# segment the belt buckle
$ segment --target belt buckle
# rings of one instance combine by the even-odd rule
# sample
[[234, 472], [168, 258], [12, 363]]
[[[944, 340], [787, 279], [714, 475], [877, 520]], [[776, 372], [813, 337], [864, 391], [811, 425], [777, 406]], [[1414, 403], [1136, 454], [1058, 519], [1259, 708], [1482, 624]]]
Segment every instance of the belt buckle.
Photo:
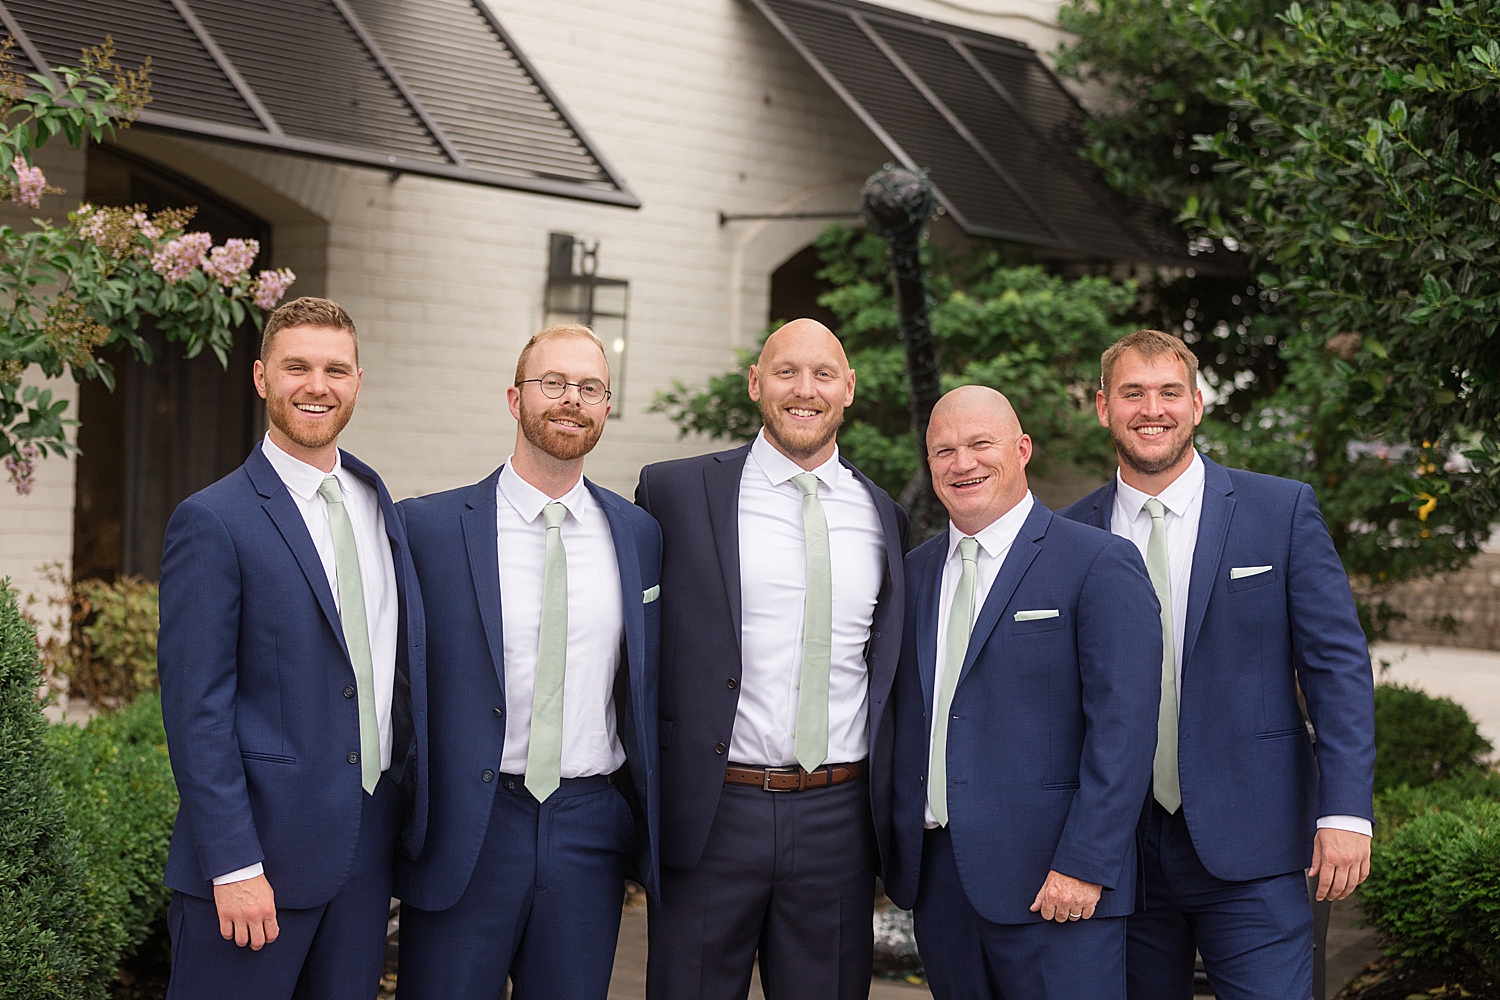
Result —
[[800, 790], [797, 784], [786, 788], [771, 788], [771, 779], [773, 774], [792, 776], [797, 776], [800, 769], [794, 766], [790, 767], [768, 767], [763, 770], [763, 790], [773, 793], [786, 793]]

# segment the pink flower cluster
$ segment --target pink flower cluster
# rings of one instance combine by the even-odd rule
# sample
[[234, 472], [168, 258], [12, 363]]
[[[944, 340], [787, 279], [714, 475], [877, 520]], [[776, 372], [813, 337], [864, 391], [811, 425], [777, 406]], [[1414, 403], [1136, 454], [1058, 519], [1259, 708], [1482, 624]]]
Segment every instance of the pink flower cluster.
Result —
[[290, 269], [282, 268], [274, 271], [270, 270], [261, 271], [254, 285], [253, 295], [256, 305], [263, 310], [269, 310], [275, 307], [285, 293], [286, 289], [291, 286], [296, 279], [295, 275]]
[[194, 269], [205, 264], [207, 255], [212, 245], [212, 236], [208, 233], [197, 232], [186, 234], [168, 242], [153, 255], [152, 262], [153, 269], [171, 281], [181, 281], [188, 277]]
[[14, 484], [17, 494], [28, 495], [34, 487], [35, 464], [40, 456], [40, 449], [35, 444], [27, 443], [21, 445], [13, 452], [5, 457], [4, 466]]
[[23, 157], [17, 156], [13, 159], [12, 168], [17, 176], [15, 191], [12, 195], [13, 200], [32, 208], [40, 208], [41, 198], [47, 187], [46, 179], [40, 168], [28, 165]]
[[211, 276], [217, 278], [225, 288], [232, 288], [242, 276], [247, 273], [259, 251], [258, 240], [229, 239], [223, 246], [212, 249], [203, 265], [203, 270]]
[[162, 230], [149, 220], [144, 212], [137, 211], [131, 215], [131, 220], [134, 225], [143, 235], [152, 240], [158, 239], [162, 234]]

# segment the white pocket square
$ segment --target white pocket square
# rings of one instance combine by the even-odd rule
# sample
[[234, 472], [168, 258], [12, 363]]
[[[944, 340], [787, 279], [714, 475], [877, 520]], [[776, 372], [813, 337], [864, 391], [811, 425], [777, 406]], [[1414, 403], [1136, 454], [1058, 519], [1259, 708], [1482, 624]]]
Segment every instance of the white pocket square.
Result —
[[1231, 568], [1230, 575], [1231, 580], [1254, 576], [1266, 573], [1271, 571], [1273, 567], [1269, 565], [1263, 566], [1237, 567]]
[[651, 603], [659, 598], [660, 594], [660, 586], [657, 585], [643, 591], [643, 604]]
[[1060, 613], [1058, 609], [1045, 609], [1043, 610], [1029, 610], [1016, 612], [1014, 616], [1014, 621], [1021, 622], [1059, 617]]

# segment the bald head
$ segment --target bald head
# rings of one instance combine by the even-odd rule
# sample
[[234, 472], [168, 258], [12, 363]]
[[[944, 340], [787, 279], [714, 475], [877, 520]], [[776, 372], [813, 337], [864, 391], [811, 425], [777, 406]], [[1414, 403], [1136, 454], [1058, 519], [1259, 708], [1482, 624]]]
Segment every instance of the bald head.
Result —
[[968, 536], [978, 533], [1009, 511], [1024, 498], [1028, 489], [1025, 470], [1032, 452], [1030, 438], [1023, 432], [1016, 413], [1004, 395], [986, 386], [963, 386], [944, 395], [934, 407], [927, 431], [927, 449], [934, 490], [948, 511], [955, 527]]
[[824, 325], [812, 319], [797, 319], [782, 326], [767, 339], [757, 363], [749, 370], [748, 391], [751, 399], [759, 403], [766, 440], [805, 470], [813, 470], [833, 456], [836, 435], [845, 408], [853, 402], [855, 378], [840, 340]]
[[783, 355], [814, 353], [837, 359], [842, 370], [847, 371], [849, 367], [846, 353], [837, 336], [823, 324], [810, 318], [801, 318], [789, 322], [780, 327], [767, 338], [757, 364], [763, 369], [773, 359]]

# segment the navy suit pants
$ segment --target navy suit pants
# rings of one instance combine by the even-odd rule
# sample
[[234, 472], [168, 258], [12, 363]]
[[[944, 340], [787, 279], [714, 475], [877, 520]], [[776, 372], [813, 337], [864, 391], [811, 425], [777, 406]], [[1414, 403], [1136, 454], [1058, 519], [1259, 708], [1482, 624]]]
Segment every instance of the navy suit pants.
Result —
[[309, 909], [281, 909], [277, 910], [278, 938], [257, 951], [222, 938], [215, 900], [176, 891], [169, 906], [168, 924], [172, 942], [172, 968], [167, 1000], [196, 1000], [205, 996], [233, 1000], [369, 1000], [377, 991], [383, 965], [391, 897], [394, 846], [399, 827], [400, 806], [396, 787], [383, 775], [373, 795], [364, 795], [357, 846], [343, 888], [325, 905]]
[[1062, 924], [1051, 921], [1020, 924], [995, 924], [979, 914], [967, 897], [955, 862], [951, 834], [945, 827], [925, 834], [918, 896], [914, 908], [914, 930], [933, 997], [944, 1000], [1125, 1000], [1125, 917], [1099, 917]]
[[1216, 996], [1222, 1000], [1306, 1000], [1312, 995], [1313, 919], [1303, 871], [1242, 882], [1224, 881], [1209, 874], [1199, 859], [1181, 810], [1170, 815], [1153, 800], [1148, 807], [1141, 844], [1144, 869], [1144, 905], [1128, 918], [1127, 962], [1130, 1000], [1191, 1000], [1195, 948], [1201, 956]]
[[763, 995], [772, 1000], [863, 1000], [868, 996], [873, 966], [873, 907], [878, 857], [866, 778], [784, 794], [744, 785], [724, 785], [700, 864], [691, 869], [662, 868], [660, 904], [649, 907], [648, 1000], [730, 1000], [747, 997], [758, 954]]
[[443, 911], [428, 911], [404, 904], [401, 910], [399, 1000], [492, 1000], [503, 995], [508, 977], [514, 984], [516, 997], [606, 1000], [623, 906], [626, 864], [635, 843], [635, 826], [629, 806], [609, 775], [565, 779], [545, 803], [537, 803], [519, 775], [499, 774], [485, 839], [466, 890], [455, 905]]

